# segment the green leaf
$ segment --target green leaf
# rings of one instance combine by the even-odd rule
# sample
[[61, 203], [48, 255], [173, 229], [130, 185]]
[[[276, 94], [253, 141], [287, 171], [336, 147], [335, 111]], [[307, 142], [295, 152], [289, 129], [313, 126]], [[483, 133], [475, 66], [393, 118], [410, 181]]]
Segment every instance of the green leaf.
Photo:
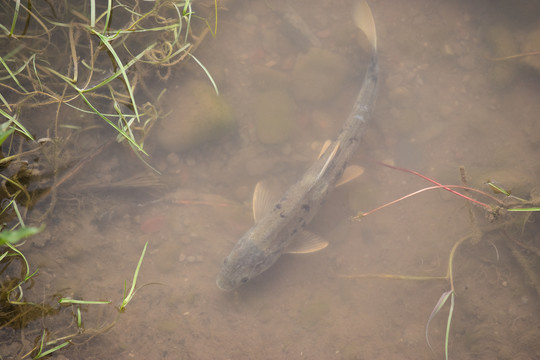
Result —
[[17, 243], [21, 240], [28, 237], [36, 234], [40, 232], [44, 229], [44, 224], [38, 228], [36, 227], [25, 227], [15, 230], [4, 230], [0, 232], [0, 245], [8, 244], [12, 245]]

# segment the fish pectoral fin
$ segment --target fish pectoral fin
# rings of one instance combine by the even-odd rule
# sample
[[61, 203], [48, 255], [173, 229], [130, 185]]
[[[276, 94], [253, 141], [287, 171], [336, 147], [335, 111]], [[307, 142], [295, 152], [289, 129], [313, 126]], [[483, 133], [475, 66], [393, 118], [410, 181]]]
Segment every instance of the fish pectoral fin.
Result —
[[335, 186], [337, 187], [349, 182], [355, 179], [360, 176], [364, 173], [364, 168], [360, 166], [355, 165], [351, 165], [346, 168], [343, 173], [341, 177], [337, 182]]
[[256, 223], [259, 220], [269, 213], [275, 203], [280, 199], [281, 193], [267, 181], [260, 181], [256, 184], [254, 192], [252, 204], [253, 216]]
[[293, 254], [304, 254], [316, 252], [325, 248], [328, 246], [328, 242], [323, 239], [319, 236], [310, 232], [304, 230], [294, 237], [291, 243], [285, 248], [284, 253]]
[[324, 153], [328, 148], [331, 145], [332, 141], [330, 140], [326, 140], [322, 146], [321, 150], [317, 158], [318, 159], [320, 159]]
[[327, 169], [334, 159], [339, 149], [341, 144], [340, 141], [336, 141], [335, 144], [334, 148], [330, 153], [327, 158], [326, 161], [318, 175], [316, 180], [318, 181], [319, 179], [325, 175]]

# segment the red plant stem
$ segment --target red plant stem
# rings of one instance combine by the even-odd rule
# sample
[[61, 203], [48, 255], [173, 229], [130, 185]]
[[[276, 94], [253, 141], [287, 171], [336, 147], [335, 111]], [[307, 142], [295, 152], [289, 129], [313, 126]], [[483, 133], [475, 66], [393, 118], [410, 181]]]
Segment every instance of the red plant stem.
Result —
[[[424, 188], [414, 192], [408, 194], [402, 197], [380, 206], [374, 209], [367, 212], [361, 214], [362, 217], [369, 215], [386, 207], [413, 196], [428, 190], [441, 189], [445, 189], [458, 194], [463, 195], [449, 188], [459, 188], [478, 192], [483, 193], [483, 192], [477, 190], [466, 186], [456, 185], [438, 185], [435, 186]], [[469, 198], [464, 195], [463, 197], [474, 202], [491, 210], [491, 207], [488, 205]]]
[[[466, 187], [443, 185], [434, 180], [415, 171], [386, 164], [381, 162], [376, 162], [379, 164], [389, 168], [405, 172], [407, 172], [420, 177], [428, 181], [437, 185], [437, 187], [440, 187], [465, 199], [483, 207], [491, 211], [491, 206], [476, 200], [451, 189], [450, 187], [466, 188], [472, 190]], [[431, 188], [426, 188], [429, 189]]]

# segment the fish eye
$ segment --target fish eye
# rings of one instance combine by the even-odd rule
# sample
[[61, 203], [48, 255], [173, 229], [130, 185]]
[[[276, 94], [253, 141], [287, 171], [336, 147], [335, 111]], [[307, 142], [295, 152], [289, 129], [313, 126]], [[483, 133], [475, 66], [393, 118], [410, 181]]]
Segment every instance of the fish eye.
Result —
[[241, 284], [243, 284], [247, 283], [249, 279], [248, 277], [245, 277], [240, 280]]

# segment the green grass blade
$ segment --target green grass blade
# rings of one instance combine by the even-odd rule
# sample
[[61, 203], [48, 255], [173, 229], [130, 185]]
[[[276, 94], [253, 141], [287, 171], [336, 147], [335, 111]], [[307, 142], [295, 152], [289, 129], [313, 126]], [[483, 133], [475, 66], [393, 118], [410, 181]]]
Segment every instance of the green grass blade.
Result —
[[5, 243], [5, 245], [20, 256], [25, 264], [26, 269], [26, 273], [25, 277], [21, 283], [23, 283], [28, 280], [36, 274], [38, 270], [36, 269], [31, 275], [30, 273], [30, 269], [29, 264], [26, 258], [23, 254], [22, 252], [21, 252], [15, 247], [9, 243]]
[[525, 212], [536, 211], [540, 211], [540, 207], [533, 207], [531, 208], [515, 208], [507, 209], [507, 211], [516, 212]]
[[120, 307], [120, 311], [123, 311], [128, 304], [132, 299], [135, 292], [135, 288], [137, 279], [147, 247], [148, 243], [148, 240], [145, 244], [142, 252], [137, 266], [133, 277], [132, 285], [130, 291], [126, 295], [124, 290], [124, 299]]
[[4, 67], [8, 73], [10, 78], [12, 78], [14, 81], [19, 87], [22, 90], [26, 93], [28, 93], [28, 91], [21, 85], [19, 81], [15, 75], [11, 70], [7, 64], [4, 60], [3, 57], [0, 56], [0, 62]]
[[186, 29], [189, 29], [185, 32], [185, 36], [184, 41], [186, 44], [188, 42], [189, 30], [191, 26], [191, 17], [193, 13], [192, 11], [191, 4], [191, 0], [189, 0], [185, 2], [183, 12], [182, 10], [182, 15], [186, 20]]
[[[134, 152], [137, 157], [138, 157], [141, 162], [147, 166], [153, 171], [158, 174], [161, 175], [161, 172], [157, 169], [154, 167], [143, 158], [139, 152]], [[132, 146], [131, 143], [130, 146]]]
[[16, 125], [16, 130], [20, 132], [33, 141], [35, 140], [33, 137], [23, 125], [17, 120], [15, 116], [12, 116], [7, 113], [1, 109], [0, 110], [0, 115], [4, 116], [5, 117]]
[[77, 307], [77, 326], [79, 329], [83, 329], [82, 315], [81, 314], [80, 307]]
[[109, 304], [112, 302], [110, 301], [99, 301], [83, 300], [79, 300], [68, 298], [62, 298], [58, 300], [59, 305], [60, 304], [75, 304], [94, 305]]
[[454, 307], [454, 300], [455, 294], [456, 293], [452, 292], [451, 297], [451, 302], [448, 317], [446, 330], [445, 341], [445, 359], [448, 360], [448, 354], [449, 338], [450, 328]]
[[118, 132], [127, 140], [137, 149], [146, 155], [148, 155], [136, 141], [127, 133], [94, 107], [84, 94], [84, 90], [79, 88], [75, 84], [71, 83], [70, 79], [50, 68], [48, 70], [62, 79], [77, 91], [83, 100], [92, 111], [92, 112], [96, 114], [104, 120]]
[[[174, 40], [173, 44], [175, 44], [179, 42], [180, 37], [182, 33], [182, 28], [183, 20], [182, 22], [183, 17], [181, 12], [177, 5], [173, 3], [173, 6], [178, 16], [178, 24], [174, 26], [179, 30], [175, 32]], [[185, 39], [184, 43], [188, 42]], [[188, 30], [190, 28], [186, 29]], [[188, 31], [186, 31], [187, 34]]]
[[109, 27], [112, 15], [112, 0], [108, 0], [107, 5], [106, 16], [105, 25], [104, 23], [103, 34], [104, 32], [104, 35]]
[[135, 139], [129, 136], [129, 134], [125, 132], [122, 128], [119, 127], [106, 117], [99, 112], [81, 92], [80, 94], [83, 100], [93, 111], [110, 125], [118, 132], [136, 148], [140, 151], [147, 155], [146, 151], [144, 151], [140, 145], [136, 143]]
[[58, 345], [44, 352], [41, 352], [42, 348], [42, 346], [41, 345], [39, 353], [32, 359], [39, 359], [49, 355], [56, 351], [57, 351], [72, 343], [69, 341], [65, 341], [65, 342]]
[[4, 35], [9, 35], [10, 31], [10, 30], [1, 24], [0, 25], [0, 29], [6, 34]]
[[426, 339], [427, 343], [430, 349], [433, 351], [433, 349], [430, 343], [429, 338], [429, 326], [434, 317], [435, 317], [442, 308], [450, 296], [454, 293], [452, 289], [442, 294], [434, 308], [428, 319], [426, 326], [426, 333], [425, 331]]
[[96, 19], [96, 7], [95, 0], [90, 0], [90, 27], [93, 28], [95, 27]]
[[41, 91], [43, 91], [43, 85], [41, 81], [41, 79], [38, 73], [36, 66], [36, 57], [34, 53], [32, 56], [32, 64], [35, 76], [38, 83]]
[[9, 33], [10, 38], [14, 33], [14, 31], [18, 17], [20, 6], [20, 0], [16, 0], [15, 2], [15, 6], [12, 23], [10, 32]]
[[487, 181], [486, 183], [491, 189], [495, 194], [503, 194], [506, 196], [510, 196], [510, 192], [509, 192], [500, 186], [490, 181]]
[[2, 207], [1, 212], [0, 210], [0, 215], [1, 215], [8, 210], [11, 205], [15, 200], [13, 198], [9, 203]]
[[217, 0], [214, 0], [215, 17], [215, 21], [214, 30], [212, 34], [214, 38], [217, 34], [218, 18], [218, 7]]
[[12, 111], [12, 109], [7, 101], [1, 93], [0, 96], [0, 100], [9, 111]]
[[24, 45], [19, 45], [12, 50], [5, 54], [4, 59], [6, 60], [10, 60], [15, 59], [15, 55], [19, 54], [22, 50], [26, 49], [26, 46]]
[[206, 74], [207, 76], [210, 80], [212, 84], [217, 95], [219, 95], [219, 91], [215, 82], [213, 78], [209, 72], [206, 68], [195, 56], [188, 52], [187, 54], [197, 62], [197, 63], [203, 70]]
[[12, 135], [15, 130], [14, 128], [10, 128], [6, 130], [4, 129], [4, 125], [9, 125], [9, 122], [5, 122], [7, 123], [2, 124], [0, 132], [0, 145], [2, 145], [7, 138]]
[[[115, 79], [123, 73], [122, 69], [119, 69], [113, 74], [106, 78], [96, 85], [86, 89], [81, 89], [82, 93], [90, 92], [100, 88], [106, 85]], [[125, 65], [123, 69], [124, 71], [128, 69], [145, 55], [146, 52], [154, 48], [158, 43], [153, 43], [132, 59]]]
[[[19, 86], [25, 91], [26, 91], [20, 84], [17, 78], [15, 77], [25, 70], [28, 66], [28, 65], [32, 60], [35, 55], [34, 53], [32, 56], [25, 60], [25, 62], [14, 71], [13, 72], [9, 71], [8, 72], [9, 75], [0, 78], [0, 81], [6, 80], [11, 78], [15, 81], [16, 81]], [[5, 63], [5, 58], [4, 61]]]
[[[79, 92], [83, 100], [92, 110], [96, 114], [102, 118], [104, 120], [118, 132], [136, 148], [140, 151], [146, 155], [148, 155], [144, 149], [138, 144], [136, 143], [135, 139], [131, 138], [128, 133], [126, 133], [123, 129], [119, 127], [114, 123], [98, 111], [90, 102], [84, 95], [82, 92]], [[78, 87], [76, 89], [79, 91]]]
[[[125, 82], [126, 86], [134, 111], [136, 117], [138, 122], [140, 122], [140, 119], [135, 99], [129, 79], [126, 72], [126, 68], [118, 56], [118, 55], [110, 43], [109, 37], [103, 35], [93, 29], [90, 29], [90, 32], [98, 37], [102, 43], [106, 46], [110, 53], [113, 57], [122, 74], [122, 76]], [[116, 36], [114, 36], [110, 39], [112, 39]]]
[[34, 359], [38, 359], [43, 356], [41, 356], [41, 352], [42, 352], [45, 340], [46, 330], [44, 329], [42, 333], [42, 335], [40, 340], [38, 352], [34, 358]]
[[25, 226], [24, 221], [22, 217], [18, 208], [17, 202], [13, 202], [12, 205], [13, 208], [16, 214], [20, 225], [24, 228]]

